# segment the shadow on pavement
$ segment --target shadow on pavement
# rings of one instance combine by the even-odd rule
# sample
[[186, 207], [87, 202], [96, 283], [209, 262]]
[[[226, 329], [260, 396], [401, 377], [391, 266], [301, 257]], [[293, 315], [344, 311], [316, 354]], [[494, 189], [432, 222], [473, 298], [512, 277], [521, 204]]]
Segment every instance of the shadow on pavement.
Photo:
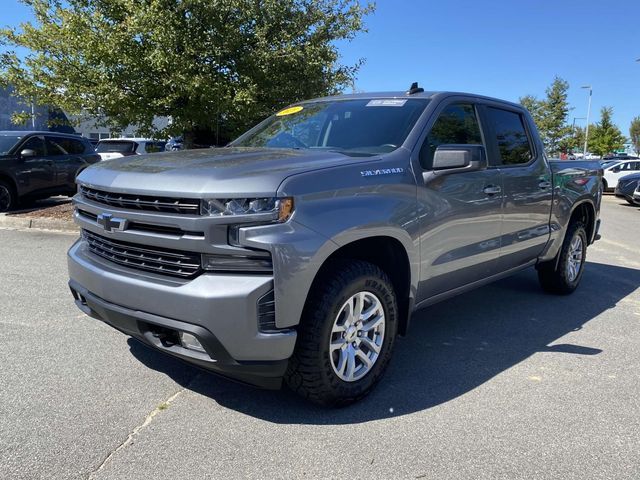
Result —
[[237, 384], [205, 372], [193, 380], [197, 370], [175, 359], [155, 351], [132, 339], [129, 343], [132, 354], [149, 367], [169, 375], [178, 382], [226, 407], [270, 422], [288, 424], [350, 424], [403, 415], [442, 404], [468, 392], [538, 352], [567, 355], [597, 355], [602, 351], [595, 345], [585, 346], [553, 342], [569, 333], [581, 329], [584, 324], [613, 307], [640, 286], [640, 270], [589, 262], [579, 290], [569, 296], [555, 296], [544, 293], [539, 287], [535, 271], [529, 270], [512, 277], [414, 313], [408, 337], [398, 339], [391, 365], [377, 388], [354, 408], [326, 409], [311, 404], [285, 389], [281, 391], [265, 391]]
[[7, 212], [8, 216], [24, 214], [44, 209], [61, 205], [70, 204], [72, 200], [70, 196], [55, 196], [42, 199], [26, 198], [22, 199], [18, 209]]

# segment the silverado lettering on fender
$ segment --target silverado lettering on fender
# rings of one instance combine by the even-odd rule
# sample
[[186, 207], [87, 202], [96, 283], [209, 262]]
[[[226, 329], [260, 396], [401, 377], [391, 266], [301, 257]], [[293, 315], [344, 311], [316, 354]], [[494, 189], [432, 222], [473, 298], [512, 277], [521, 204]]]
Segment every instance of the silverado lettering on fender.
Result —
[[273, 115], [224, 148], [166, 153], [104, 161], [84, 170], [78, 179], [74, 218], [81, 228], [81, 237], [68, 251], [70, 286], [80, 310], [166, 353], [245, 383], [278, 389], [284, 379], [289, 387], [311, 400], [324, 405], [343, 405], [364, 397], [380, 379], [390, 359], [396, 335], [405, 334], [413, 311], [526, 268], [535, 266], [543, 289], [558, 294], [571, 293], [580, 283], [588, 246], [597, 238], [603, 173], [597, 162], [549, 162], [529, 113], [519, 105], [471, 94], [423, 91], [414, 87], [408, 92], [348, 95], [304, 101]]

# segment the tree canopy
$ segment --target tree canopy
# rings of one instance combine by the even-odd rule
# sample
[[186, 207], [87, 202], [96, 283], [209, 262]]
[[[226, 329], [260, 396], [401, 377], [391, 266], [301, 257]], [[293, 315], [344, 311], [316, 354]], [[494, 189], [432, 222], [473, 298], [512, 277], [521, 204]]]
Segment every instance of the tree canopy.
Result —
[[[13, 49], [0, 56], [0, 83], [12, 85], [17, 95], [44, 105], [54, 105], [71, 114], [102, 116], [106, 125], [119, 130], [133, 123], [144, 134], [164, 136], [203, 129], [219, 132], [220, 142], [229, 139], [282, 106], [302, 99], [336, 93], [353, 84], [361, 61], [354, 65], [341, 65], [336, 41], [350, 40], [365, 29], [362, 19], [374, 9], [372, 5], [362, 6], [354, 0], [21, 0], [32, 9], [35, 20], [17, 27], [0, 30], [0, 43]], [[153, 119], [157, 116], [171, 117], [171, 125], [163, 131], [154, 131]], [[26, 56], [17, 55], [15, 47], [26, 49]]]
[[589, 151], [595, 154], [603, 156], [622, 148], [625, 141], [625, 137], [617, 126], [612, 122], [611, 118], [613, 114], [613, 108], [604, 106], [601, 110], [601, 117], [599, 122], [592, 126], [590, 126], [588, 142], [588, 147]]
[[640, 116], [636, 116], [631, 122], [629, 132], [631, 141], [634, 146], [635, 151], [640, 154]]
[[546, 149], [549, 154], [554, 155], [558, 153], [561, 149], [566, 148], [565, 138], [571, 134], [571, 129], [567, 124], [567, 118], [570, 108], [567, 99], [569, 83], [556, 75], [551, 85], [546, 90], [546, 95], [545, 99], [541, 100], [530, 94], [520, 98], [520, 102], [531, 114], [535, 122]]

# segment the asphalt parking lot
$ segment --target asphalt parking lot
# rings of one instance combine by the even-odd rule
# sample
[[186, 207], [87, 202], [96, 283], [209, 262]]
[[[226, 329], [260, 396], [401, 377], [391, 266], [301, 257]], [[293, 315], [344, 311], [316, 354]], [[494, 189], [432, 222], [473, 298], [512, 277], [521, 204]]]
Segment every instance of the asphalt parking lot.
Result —
[[75, 235], [40, 231], [0, 230], [0, 478], [13, 479], [370, 478], [485, 479], [513, 478], [606, 479], [640, 478], [640, 209], [608, 195], [603, 203], [601, 240], [589, 248], [587, 269], [580, 289], [570, 297], [554, 297], [541, 292], [533, 269], [416, 313], [409, 336], [399, 340], [391, 366], [378, 389], [361, 403], [340, 410], [327, 410], [307, 404], [288, 391], [262, 391], [229, 382], [162, 355], [84, 315], [74, 305], [66, 284], [66, 252]]

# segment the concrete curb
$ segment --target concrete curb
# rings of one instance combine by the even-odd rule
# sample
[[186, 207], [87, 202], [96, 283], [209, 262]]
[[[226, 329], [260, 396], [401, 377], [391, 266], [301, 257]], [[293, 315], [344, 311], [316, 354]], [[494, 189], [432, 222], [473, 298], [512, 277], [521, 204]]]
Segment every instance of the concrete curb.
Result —
[[6, 228], [29, 229], [51, 230], [55, 231], [72, 232], [77, 232], [79, 229], [77, 225], [71, 220], [53, 219], [41, 217], [22, 217], [4, 214], [0, 214], [0, 227]]

